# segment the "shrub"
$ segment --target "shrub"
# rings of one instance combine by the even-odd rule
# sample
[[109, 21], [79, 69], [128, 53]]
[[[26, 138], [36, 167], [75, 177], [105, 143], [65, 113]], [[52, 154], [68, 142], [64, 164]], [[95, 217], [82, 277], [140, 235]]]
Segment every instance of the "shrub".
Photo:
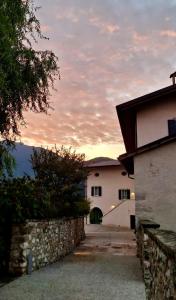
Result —
[[6, 178], [4, 177], [0, 179], [0, 217], [1, 223], [8, 218], [9, 222], [22, 222], [28, 219], [39, 219], [65, 217], [71, 217], [82, 216], [88, 214], [90, 207], [89, 203], [85, 198], [84, 183], [87, 176], [87, 171], [84, 167], [84, 156], [71, 151], [71, 149], [67, 149], [63, 147], [60, 149], [55, 148], [55, 152], [48, 150], [42, 149], [38, 151], [34, 150], [32, 158], [32, 163], [36, 176], [35, 180], [29, 177], [17, 178]]
[[65, 216], [69, 217], [88, 214], [89, 210], [89, 202], [85, 198], [85, 190], [84, 183], [87, 177], [88, 172], [84, 165], [85, 156], [82, 154], [78, 154], [70, 148], [68, 149], [62, 146], [61, 148], [55, 147], [54, 151], [43, 149], [37, 150], [33, 149], [33, 154], [31, 158], [32, 165], [37, 179], [42, 187], [50, 194], [52, 206], [53, 206], [57, 216], [61, 217]]
[[0, 212], [1, 222], [8, 217], [9, 222], [17, 222], [17, 223], [25, 221], [25, 219], [37, 219], [51, 217], [51, 210], [50, 195], [41, 189], [43, 188], [38, 184], [36, 180], [33, 180], [28, 177], [22, 177], [24, 178], [0, 179]]

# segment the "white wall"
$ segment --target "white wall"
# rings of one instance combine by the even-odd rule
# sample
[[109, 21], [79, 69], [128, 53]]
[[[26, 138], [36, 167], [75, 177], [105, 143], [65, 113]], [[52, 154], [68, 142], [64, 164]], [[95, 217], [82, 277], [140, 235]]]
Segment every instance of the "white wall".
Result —
[[[103, 215], [110, 211], [112, 205], [116, 205], [120, 203], [118, 189], [130, 189], [134, 193], [134, 180], [128, 178], [128, 176], [122, 176], [121, 173], [124, 169], [120, 166], [113, 167], [95, 168], [91, 170], [87, 180], [87, 197], [91, 202], [91, 208], [96, 207], [101, 208]], [[121, 216], [117, 211], [110, 214], [106, 218], [106, 224], [111, 224], [125, 226], [129, 227], [129, 220], [124, 223], [126, 224], [121, 225], [121, 221], [124, 220], [125, 216], [129, 216], [129, 206], [131, 205], [133, 209], [130, 210], [131, 214], [135, 214], [134, 209], [134, 200], [130, 200], [128, 207], [126, 204], [123, 208], [123, 203], [119, 209], [119, 213], [121, 210]], [[91, 186], [102, 186], [102, 197], [91, 197]], [[99, 173], [99, 177], [95, 177], [95, 173]]]
[[149, 143], [166, 136], [168, 135], [168, 122], [167, 124], [168, 119], [171, 119], [176, 117], [176, 99], [171, 99], [169, 100], [164, 102], [164, 101], [159, 102], [155, 104], [153, 104], [149, 107], [142, 108], [137, 114], [137, 146], [139, 147]]
[[136, 202], [136, 216], [140, 218], [151, 219], [160, 224], [162, 229], [163, 228], [176, 231], [176, 142], [164, 145], [156, 149], [146, 152], [135, 157], [134, 161], [135, 171], [135, 180]]
[[130, 215], [135, 215], [135, 200], [125, 200], [127, 201], [123, 201], [123, 203], [115, 209], [109, 214], [104, 217], [103, 220], [103, 224], [106, 225], [113, 225], [130, 228]]

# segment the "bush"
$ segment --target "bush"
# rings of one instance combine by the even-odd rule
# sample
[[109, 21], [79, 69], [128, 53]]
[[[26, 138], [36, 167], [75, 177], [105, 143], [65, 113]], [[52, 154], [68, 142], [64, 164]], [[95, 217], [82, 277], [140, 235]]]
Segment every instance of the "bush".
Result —
[[36, 150], [34, 148], [33, 154], [31, 160], [36, 177], [42, 187], [50, 194], [50, 198], [53, 208], [55, 212], [58, 217], [68, 217], [81, 216], [85, 215], [89, 213], [90, 206], [89, 202], [85, 198], [85, 188], [84, 184], [88, 174], [88, 172], [84, 165], [84, 161], [85, 157], [83, 154], [77, 154], [71, 148], [67, 149], [63, 146], [60, 148], [55, 147], [54, 151], [44, 149]]
[[0, 181], [0, 211], [1, 223], [8, 215], [9, 222], [17, 222], [17, 223], [25, 221], [25, 219], [38, 219], [50, 217], [52, 215], [51, 211], [50, 194], [43, 191], [41, 187], [36, 180], [32, 180], [31, 178], [27, 177], [22, 177], [24, 178], [2, 179]]
[[36, 176], [35, 180], [29, 177], [17, 178], [0, 178], [0, 220], [1, 224], [8, 218], [9, 222], [23, 222], [27, 219], [42, 219], [49, 218], [72, 217], [82, 216], [89, 213], [90, 206], [89, 202], [85, 199], [84, 183], [87, 176], [87, 171], [84, 167], [84, 156], [71, 151], [71, 149], [66, 149], [63, 147], [60, 149], [55, 148], [55, 152], [48, 150], [42, 149], [38, 151], [34, 150], [32, 158], [32, 163]]

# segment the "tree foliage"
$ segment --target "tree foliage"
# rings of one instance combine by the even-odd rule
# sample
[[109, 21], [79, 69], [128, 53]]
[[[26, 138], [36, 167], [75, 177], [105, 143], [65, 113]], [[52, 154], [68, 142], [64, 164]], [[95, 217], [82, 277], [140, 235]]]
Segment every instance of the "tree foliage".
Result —
[[86, 179], [88, 174], [87, 170], [84, 165], [85, 156], [82, 154], [78, 154], [70, 148], [68, 149], [62, 146], [61, 148], [55, 147], [54, 151], [44, 149], [38, 150], [33, 149], [33, 154], [31, 159], [33, 168], [37, 179], [40, 183], [46, 190], [50, 192], [51, 197], [51, 201], [57, 216], [70, 216], [83, 215], [89, 213], [89, 203], [85, 199], [84, 183]]
[[53, 217], [53, 213], [51, 204], [50, 199], [50, 195], [42, 190], [42, 187], [38, 185], [37, 181], [27, 177], [19, 178], [9, 178], [7, 179], [2, 177], [0, 180], [0, 274], [4, 275], [8, 268], [11, 240], [11, 232], [13, 223], [18, 223], [25, 222], [26, 219], [44, 219]]
[[13, 137], [20, 134], [19, 129], [19, 123], [24, 124], [24, 119], [23, 112], [26, 110], [31, 110], [35, 112], [47, 112], [49, 105], [49, 86], [53, 83], [55, 76], [58, 72], [57, 62], [57, 58], [52, 51], [36, 51], [32, 46], [31, 39], [43, 38], [40, 29], [40, 23], [35, 14], [36, 10], [31, 0], [0, 0], [0, 34], [1, 38], [0, 49], [0, 134], [5, 138]]
[[5, 221], [7, 218], [9, 222], [23, 222], [27, 219], [35, 219], [52, 218], [52, 213], [50, 210], [50, 197], [48, 193], [44, 192], [42, 188], [37, 181], [28, 177], [24, 177], [20, 178], [0, 178], [0, 219], [2, 223], [3, 217]]
[[12, 143], [8, 143], [7, 141], [1, 141], [0, 144], [0, 177], [7, 176], [5, 175], [12, 176], [13, 174], [13, 169], [15, 168], [16, 164], [14, 157], [11, 154], [9, 150], [10, 150], [10, 148], [14, 147]]

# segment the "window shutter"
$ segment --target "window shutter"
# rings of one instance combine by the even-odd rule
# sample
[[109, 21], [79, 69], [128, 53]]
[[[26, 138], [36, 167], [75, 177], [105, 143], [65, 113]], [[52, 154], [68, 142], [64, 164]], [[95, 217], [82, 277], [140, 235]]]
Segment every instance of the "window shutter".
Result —
[[103, 187], [99, 186], [99, 196], [102, 196], [102, 188]]
[[91, 187], [91, 196], [94, 196], [94, 187]]
[[130, 190], [128, 188], [127, 193], [127, 199], [130, 199]]
[[119, 200], [121, 200], [121, 190], [119, 190]]

